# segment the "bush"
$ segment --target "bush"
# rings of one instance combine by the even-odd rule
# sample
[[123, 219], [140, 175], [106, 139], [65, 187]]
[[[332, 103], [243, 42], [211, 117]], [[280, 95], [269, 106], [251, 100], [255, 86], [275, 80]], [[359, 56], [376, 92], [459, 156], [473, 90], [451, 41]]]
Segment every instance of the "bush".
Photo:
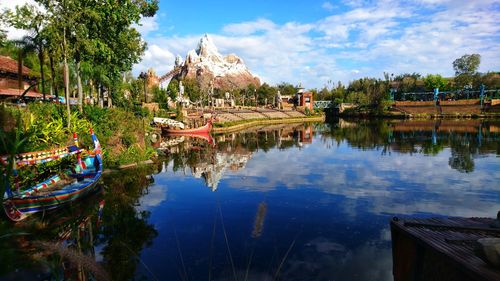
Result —
[[154, 152], [144, 140], [144, 133], [151, 130], [149, 122], [141, 116], [149, 116], [149, 111], [140, 109], [140, 114], [119, 108], [112, 109], [89, 106], [85, 106], [82, 115], [77, 111], [71, 112], [71, 129], [67, 129], [67, 118], [64, 105], [46, 104], [33, 104], [25, 108], [3, 108], [1, 114], [9, 117], [1, 117], [6, 120], [15, 120], [15, 115], [19, 121], [11, 126], [19, 127], [21, 140], [25, 137], [26, 141], [22, 151], [17, 151], [17, 153], [47, 149], [73, 144], [72, 132], [77, 132], [80, 144], [84, 147], [94, 147], [88, 129], [93, 128], [96, 135], [99, 139], [104, 152], [104, 167], [113, 167], [119, 164], [124, 164], [128, 161], [145, 160]]

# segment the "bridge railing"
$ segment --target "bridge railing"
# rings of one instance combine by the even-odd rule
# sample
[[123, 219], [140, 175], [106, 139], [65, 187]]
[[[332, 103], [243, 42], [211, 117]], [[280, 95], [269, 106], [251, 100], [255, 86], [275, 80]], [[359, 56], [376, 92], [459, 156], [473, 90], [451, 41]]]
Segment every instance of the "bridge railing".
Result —
[[[483, 98], [490, 99], [495, 99], [500, 98], [500, 92], [499, 88], [494, 90], [483, 90], [483, 95], [481, 98], [481, 90], [467, 90], [445, 91], [439, 91], [436, 96], [441, 100], [452, 100], [475, 99], [479, 99]], [[393, 99], [396, 101], [432, 101], [436, 99], [435, 92], [408, 92], [406, 93], [394, 93]]]

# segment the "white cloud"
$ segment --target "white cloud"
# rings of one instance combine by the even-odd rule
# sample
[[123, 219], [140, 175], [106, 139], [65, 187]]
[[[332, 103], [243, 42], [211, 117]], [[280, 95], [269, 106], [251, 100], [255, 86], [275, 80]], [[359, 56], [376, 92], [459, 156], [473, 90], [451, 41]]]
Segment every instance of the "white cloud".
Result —
[[24, 4], [28, 4], [38, 6], [38, 4], [33, 0], [3, 0], [1, 1], [0, 2], [0, 11], [2, 11], [6, 9], [15, 9], [16, 6], [23, 6]]
[[159, 184], [148, 187], [148, 193], [140, 198], [139, 201], [138, 210], [149, 210], [159, 205], [166, 200], [167, 200], [167, 195], [168, 189], [166, 186], [158, 185]]
[[239, 35], [249, 35], [261, 31], [270, 31], [277, 28], [275, 24], [271, 21], [266, 19], [259, 19], [252, 22], [246, 22], [226, 25], [223, 29], [223, 32]]
[[334, 7], [331, 3], [327, 1], [328, 2], [324, 2], [322, 5], [322, 8], [328, 11], [332, 11], [334, 8]]
[[[18, 6], [22, 6], [26, 4], [33, 5], [37, 7], [41, 7], [33, 0], [4, 0], [0, 1], [0, 13], [6, 10], [13, 10]], [[6, 27], [0, 23], [0, 27], [4, 27], [4, 31], [5, 29], [7, 33], [7, 38], [11, 40], [15, 40], [20, 39], [24, 36], [28, 34], [28, 32], [24, 30], [18, 29], [11, 27]]]
[[158, 19], [156, 15], [152, 17], [144, 17], [140, 19], [139, 24], [135, 24], [133, 25], [136, 29], [138, 31], [144, 36], [146, 36], [151, 32], [156, 31], [159, 29], [159, 25], [157, 21]]
[[134, 66], [134, 70], [138, 72], [145, 71], [153, 67], [157, 74], [161, 75], [167, 72], [173, 68], [173, 64], [175, 57], [170, 51], [155, 44], [151, 44], [153, 45], [149, 45], [142, 58], [142, 61], [138, 64]]

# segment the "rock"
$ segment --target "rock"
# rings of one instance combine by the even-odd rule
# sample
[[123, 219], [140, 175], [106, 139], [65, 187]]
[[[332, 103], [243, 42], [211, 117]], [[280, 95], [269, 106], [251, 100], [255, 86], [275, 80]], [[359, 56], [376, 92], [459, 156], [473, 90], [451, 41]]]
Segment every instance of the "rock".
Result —
[[500, 238], [482, 238], [478, 239], [475, 245], [475, 252], [477, 256], [490, 265], [499, 269], [500, 269]]
[[175, 65], [181, 67], [181, 72], [172, 78], [182, 80], [186, 78], [191, 79], [195, 79], [203, 90], [208, 90], [212, 87], [222, 89], [228, 89], [245, 88], [251, 84], [257, 87], [260, 86], [260, 79], [251, 73], [246, 66], [243, 60], [234, 54], [230, 54], [224, 57], [220, 53], [210, 37], [206, 34], [201, 39], [196, 49], [188, 52], [184, 64], [180, 59], [176, 59]]
[[175, 67], [181, 67], [183, 63], [182, 58], [181, 56], [177, 55], [175, 59]]

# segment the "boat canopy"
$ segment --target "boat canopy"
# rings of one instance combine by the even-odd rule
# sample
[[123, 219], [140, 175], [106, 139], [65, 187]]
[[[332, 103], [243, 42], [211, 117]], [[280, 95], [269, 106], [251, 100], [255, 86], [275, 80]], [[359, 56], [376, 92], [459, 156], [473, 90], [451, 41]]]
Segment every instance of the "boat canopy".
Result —
[[[58, 148], [51, 150], [38, 151], [34, 152], [30, 152], [14, 155], [15, 162], [15, 166], [19, 167], [31, 165], [36, 165], [48, 162], [62, 158], [79, 153], [85, 152], [85, 150], [74, 145], [62, 148]], [[9, 156], [5, 155], [0, 157], [0, 163], [7, 166]]]
[[185, 128], [185, 124], [181, 122], [172, 119], [155, 117], [154, 116], [153, 121], [154, 123], [160, 125], [166, 125], [174, 127], [178, 127], [182, 129], [183, 129]]

